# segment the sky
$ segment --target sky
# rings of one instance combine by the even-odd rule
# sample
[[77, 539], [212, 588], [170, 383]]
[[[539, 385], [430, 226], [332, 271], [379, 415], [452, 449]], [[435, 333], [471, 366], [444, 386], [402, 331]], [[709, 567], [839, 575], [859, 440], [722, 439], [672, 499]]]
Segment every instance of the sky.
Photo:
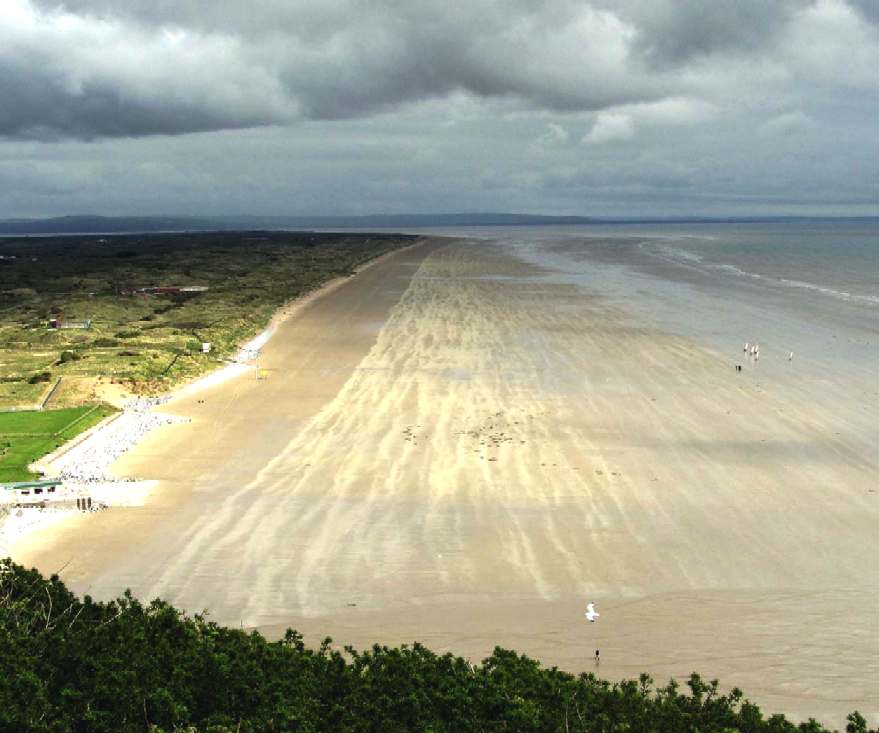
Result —
[[879, 2], [869, 0], [186, 0], [0, 0], [0, 218], [82, 215], [263, 215], [476, 212], [480, 211], [609, 216], [763, 215], [768, 214], [879, 215]]

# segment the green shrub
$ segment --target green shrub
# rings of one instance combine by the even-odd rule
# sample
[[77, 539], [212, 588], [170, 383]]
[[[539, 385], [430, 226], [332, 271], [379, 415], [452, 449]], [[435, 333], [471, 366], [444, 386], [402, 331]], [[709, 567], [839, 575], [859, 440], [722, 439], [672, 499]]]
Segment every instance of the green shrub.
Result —
[[[694, 673], [682, 689], [675, 681], [657, 689], [648, 676], [613, 684], [591, 674], [571, 675], [500, 647], [478, 666], [450, 654], [439, 655], [418, 644], [396, 648], [376, 646], [365, 652], [332, 650], [329, 638], [317, 649], [306, 648], [301, 635], [289, 629], [281, 641], [269, 642], [259, 634], [221, 627], [200, 616], [188, 617], [160, 599], [144, 605], [129, 594], [108, 603], [76, 598], [55, 575], [49, 579], [6, 560], [0, 566], [0, 731], [83, 731], [99, 733], [146, 731], [290, 731], [484, 733], [686, 732], [819, 733], [826, 729], [813, 721], [796, 726], [778, 714], [768, 719], [737, 690], [721, 695], [717, 682], [706, 682]], [[864, 719], [854, 712], [849, 718], [848, 733], [868, 733]]]
[[79, 360], [82, 358], [77, 352], [70, 350], [65, 350], [60, 353], [59, 362], [63, 364]]
[[28, 379], [28, 384], [34, 384], [45, 383], [51, 381], [51, 372], [40, 372], [33, 375]]
[[94, 346], [99, 347], [113, 347], [119, 345], [119, 341], [115, 339], [106, 337], [101, 337], [96, 339], [93, 343]]

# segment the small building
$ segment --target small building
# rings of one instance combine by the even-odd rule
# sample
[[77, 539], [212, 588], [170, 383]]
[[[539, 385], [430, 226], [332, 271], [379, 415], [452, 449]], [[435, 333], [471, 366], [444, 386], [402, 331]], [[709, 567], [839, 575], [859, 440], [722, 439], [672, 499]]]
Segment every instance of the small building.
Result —
[[36, 479], [31, 481], [8, 483], [0, 483], [0, 503], [21, 509], [32, 508], [40, 508], [76, 509], [82, 511], [88, 511], [94, 508], [104, 508], [101, 504], [94, 503], [90, 495], [81, 491], [75, 493], [65, 487], [61, 479]]
[[202, 353], [206, 354], [210, 353], [211, 349], [211, 344], [208, 342], [203, 342], [202, 345]]
[[85, 319], [81, 320], [66, 320], [59, 323], [58, 328], [63, 329], [80, 329], [87, 330], [91, 328], [92, 323], [91, 319]]
[[63, 315], [59, 315], [48, 320], [47, 327], [50, 329], [57, 329], [61, 330], [78, 329], [87, 330], [91, 328], [92, 323], [92, 319], [72, 320], [65, 319]]
[[63, 482], [59, 479], [38, 479], [30, 481], [18, 482], [0, 484], [3, 490], [3, 501], [20, 507], [25, 506], [43, 506], [48, 502], [59, 498], [58, 494], [63, 487]]

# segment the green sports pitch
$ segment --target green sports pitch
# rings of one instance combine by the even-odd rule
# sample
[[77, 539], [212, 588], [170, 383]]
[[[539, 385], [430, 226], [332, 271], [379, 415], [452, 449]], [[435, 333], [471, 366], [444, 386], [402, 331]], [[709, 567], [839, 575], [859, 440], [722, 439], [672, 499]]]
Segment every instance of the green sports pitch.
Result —
[[53, 451], [82, 432], [92, 427], [115, 411], [112, 407], [105, 405], [93, 405], [59, 410], [6, 412], [0, 413], [0, 483], [34, 479], [38, 475], [27, 468], [30, 464]]

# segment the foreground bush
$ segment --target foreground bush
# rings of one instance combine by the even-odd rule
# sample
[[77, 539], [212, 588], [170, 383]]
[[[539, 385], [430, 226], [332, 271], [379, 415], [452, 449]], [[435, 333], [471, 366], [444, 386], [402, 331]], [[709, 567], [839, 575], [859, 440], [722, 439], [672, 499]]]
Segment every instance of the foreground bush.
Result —
[[[656, 731], [823, 731], [814, 721], [796, 726], [780, 715], [767, 719], [736, 690], [725, 696], [693, 674], [683, 692], [675, 683], [654, 690], [649, 677], [613, 684], [586, 673], [579, 676], [541, 667], [536, 661], [499, 648], [479, 666], [448, 654], [440, 656], [419, 645], [394, 649], [376, 646], [369, 652], [331, 650], [328, 639], [317, 651], [305, 647], [299, 634], [289, 630], [283, 640], [270, 643], [259, 634], [224, 628], [197, 616], [189, 618], [161, 600], [145, 606], [129, 595], [105, 604], [74, 597], [56, 576], [46, 580], [37, 572], [2, 560], [0, 574], [0, 730], [28, 732], [219, 731], [382, 731], [484, 732], [546, 731], [567, 732]], [[852, 733], [867, 732], [863, 718], [853, 713], [846, 729]]]

